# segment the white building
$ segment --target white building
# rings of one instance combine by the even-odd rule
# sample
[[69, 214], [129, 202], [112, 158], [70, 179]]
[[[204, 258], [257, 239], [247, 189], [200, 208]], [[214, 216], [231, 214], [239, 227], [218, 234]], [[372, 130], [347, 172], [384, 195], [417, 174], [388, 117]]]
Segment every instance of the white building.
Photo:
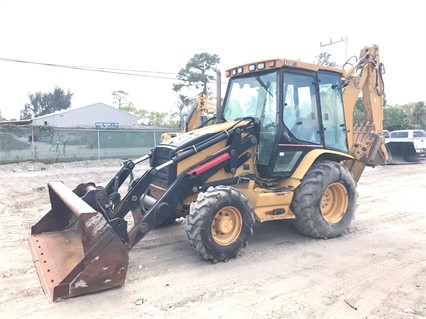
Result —
[[136, 128], [138, 125], [138, 118], [134, 115], [121, 110], [103, 103], [97, 103], [82, 107], [73, 108], [34, 118], [32, 121], [32, 125], [40, 126], [45, 125], [67, 128], [71, 127], [92, 128]]

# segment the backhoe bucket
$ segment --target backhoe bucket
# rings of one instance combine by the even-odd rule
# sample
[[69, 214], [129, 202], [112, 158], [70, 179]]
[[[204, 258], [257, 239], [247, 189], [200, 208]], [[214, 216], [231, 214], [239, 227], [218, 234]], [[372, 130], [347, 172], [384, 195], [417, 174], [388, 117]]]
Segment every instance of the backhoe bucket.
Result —
[[414, 143], [410, 141], [389, 141], [385, 143], [388, 154], [389, 159], [387, 164], [395, 164], [393, 165], [405, 164], [420, 163], [420, 158], [414, 147]]
[[122, 285], [124, 283], [128, 266], [128, 250], [116, 234], [103, 215], [95, 210], [61, 182], [50, 182], [48, 185], [51, 204], [51, 210], [36, 224], [32, 227], [29, 242], [33, 258], [42, 287], [52, 302], [60, 298], [67, 298], [103, 290]]

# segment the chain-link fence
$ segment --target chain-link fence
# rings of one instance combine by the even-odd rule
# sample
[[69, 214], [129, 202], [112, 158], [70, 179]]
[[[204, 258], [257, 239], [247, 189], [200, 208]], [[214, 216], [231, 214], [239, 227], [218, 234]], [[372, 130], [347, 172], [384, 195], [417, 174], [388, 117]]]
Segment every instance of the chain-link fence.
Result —
[[160, 142], [162, 133], [171, 131], [167, 129], [131, 129], [127, 130], [119, 129], [80, 129], [76, 128], [70, 129], [50, 127], [51, 126], [28, 126], [2, 125], [0, 128], [0, 164], [4, 164], [28, 161], [32, 161], [48, 163], [115, 158], [126, 159], [139, 157], [149, 153], [152, 148]]

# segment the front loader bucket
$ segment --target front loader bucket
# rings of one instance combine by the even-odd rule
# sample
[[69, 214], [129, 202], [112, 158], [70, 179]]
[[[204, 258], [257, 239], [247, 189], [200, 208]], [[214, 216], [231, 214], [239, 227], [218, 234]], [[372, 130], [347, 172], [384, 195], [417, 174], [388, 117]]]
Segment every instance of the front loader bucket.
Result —
[[51, 210], [36, 224], [32, 227], [29, 242], [33, 258], [42, 287], [52, 302], [60, 298], [67, 298], [103, 290], [122, 285], [124, 283], [128, 266], [128, 250], [113, 230], [101, 213], [96, 211], [61, 182], [50, 182], [48, 185], [51, 204]]
[[389, 141], [385, 143], [388, 154], [389, 159], [387, 164], [391, 164], [395, 165], [406, 164], [420, 163], [420, 158], [414, 147], [414, 143], [410, 141]]

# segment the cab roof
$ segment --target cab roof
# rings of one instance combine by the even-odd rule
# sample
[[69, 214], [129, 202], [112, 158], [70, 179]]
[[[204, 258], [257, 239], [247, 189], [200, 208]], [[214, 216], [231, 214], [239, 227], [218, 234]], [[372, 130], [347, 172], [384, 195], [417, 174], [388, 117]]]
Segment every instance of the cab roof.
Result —
[[252, 63], [245, 64], [226, 70], [226, 77], [231, 77], [243, 74], [261, 71], [271, 69], [275, 69], [283, 67], [293, 68], [314, 71], [325, 70], [334, 72], [343, 75], [344, 71], [343, 69], [329, 67], [327, 66], [287, 59], [273, 59], [269, 60], [265, 60]]

